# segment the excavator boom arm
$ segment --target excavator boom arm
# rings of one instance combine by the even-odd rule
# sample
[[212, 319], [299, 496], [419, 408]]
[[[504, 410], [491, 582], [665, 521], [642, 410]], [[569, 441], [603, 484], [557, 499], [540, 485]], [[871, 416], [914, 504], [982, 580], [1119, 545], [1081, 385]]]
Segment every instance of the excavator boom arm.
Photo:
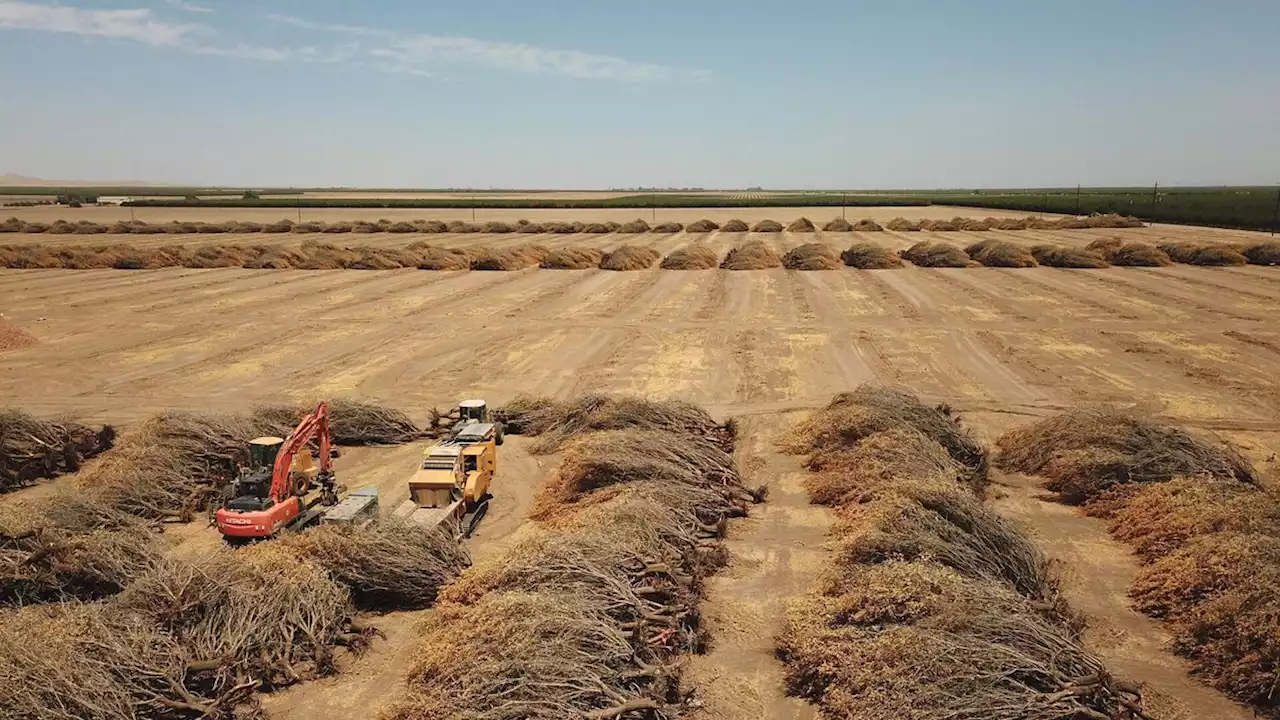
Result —
[[325, 474], [332, 472], [331, 441], [328, 404], [321, 402], [314, 412], [304, 417], [285, 441], [276, 459], [273, 469], [270, 497], [274, 502], [281, 502], [291, 495], [290, 474], [295, 455], [305, 448], [312, 438], [318, 438], [320, 470]]

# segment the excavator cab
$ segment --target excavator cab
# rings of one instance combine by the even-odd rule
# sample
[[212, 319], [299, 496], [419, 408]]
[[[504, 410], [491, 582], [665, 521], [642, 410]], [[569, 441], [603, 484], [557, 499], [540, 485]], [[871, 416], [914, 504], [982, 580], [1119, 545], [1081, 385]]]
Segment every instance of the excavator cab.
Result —
[[225, 504], [228, 509], [239, 511], [259, 511], [269, 509], [274, 503], [270, 497], [270, 489], [275, 461], [284, 442], [283, 438], [270, 436], [253, 439], [249, 444], [249, 466], [242, 468], [238, 476], [232, 484], [230, 497]]
[[489, 415], [487, 403], [482, 399], [473, 399], [460, 402], [458, 406], [459, 420], [464, 423], [484, 423], [489, 422]]

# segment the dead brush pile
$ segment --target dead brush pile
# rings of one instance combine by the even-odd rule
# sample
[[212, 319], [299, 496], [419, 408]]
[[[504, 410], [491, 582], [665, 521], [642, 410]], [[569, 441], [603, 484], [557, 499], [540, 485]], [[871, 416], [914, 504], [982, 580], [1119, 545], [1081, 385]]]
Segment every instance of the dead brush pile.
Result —
[[1268, 241], [1243, 247], [1240, 251], [1247, 259], [1250, 264], [1257, 265], [1280, 265], [1280, 241]]
[[1161, 243], [1158, 248], [1163, 250], [1174, 262], [1206, 266], [1242, 266], [1248, 264], [1249, 259], [1237, 249], [1228, 245], [1191, 241]]
[[1025, 268], [1038, 267], [1038, 262], [1026, 248], [1007, 241], [988, 239], [970, 245], [965, 248], [965, 253], [973, 260], [987, 267]]
[[837, 269], [841, 266], [841, 262], [835, 251], [828, 243], [808, 243], [796, 247], [787, 252], [782, 259], [783, 267], [792, 270], [810, 271], [831, 270]]
[[886, 223], [884, 227], [888, 230], [899, 232], [912, 232], [921, 230], [920, 224], [912, 222], [901, 217], [896, 217]]
[[885, 228], [871, 219], [862, 219], [853, 225], [853, 230], [859, 232], [882, 232]]
[[449, 271], [470, 270], [472, 259], [471, 254], [464, 250], [435, 247], [421, 241], [418, 241], [409, 245], [406, 249], [416, 254], [418, 261], [417, 268], [423, 270]]
[[681, 232], [684, 228], [683, 224], [676, 222], [665, 222], [656, 225], [651, 228], [651, 232], [668, 234]]
[[705, 270], [718, 268], [720, 261], [719, 257], [710, 247], [703, 243], [698, 242], [674, 250], [663, 259], [660, 265], [661, 269], [668, 270]]
[[1030, 252], [1037, 262], [1042, 265], [1061, 268], [1098, 269], [1110, 267], [1110, 264], [1101, 254], [1081, 248], [1040, 244], [1030, 247]]
[[861, 269], [891, 269], [903, 267], [901, 258], [888, 249], [873, 243], [857, 243], [842, 252], [841, 259], [844, 264], [850, 267]]
[[622, 224], [617, 228], [617, 232], [631, 234], [649, 232], [653, 230], [647, 222], [642, 219], [638, 219]]
[[730, 250], [720, 265], [721, 269], [739, 271], [777, 268], [782, 266], [782, 261], [772, 247], [760, 240], [752, 240]]
[[1000, 218], [991, 223], [991, 229], [1008, 231], [1021, 230], [1027, 230], [1031, 223], [1031, 218]]
[[744, 221], [737, 219], [731, 219], [723, 225], [720, 229], [723, 232], [748, 232], [750, 229], [748, 225]]
[[645, 246], [626, 245], [604, 254], [599, 263], [600, 269], [615, 271], [628, 271], [647, 270], [657, 263], [661, 255], [655, 249]]
[[[38, 339], [26, 331], [7, 322], [0, 317], [0, 353], [11, 350], [16, 350], [38, 344]], [[3, 472], [4, 463], [0, 459], [0, 473]], [[0, 250], [0, 256], [4, 252]]]
[[441, 602], [423, 627], [423, 640], [410, 673], [410, 696], [392, 707], [386, 716], [392, 720], [518, 717], [530, 720], [625, 717], [639, 712], [654, 717], [679, 717], [686, 694], [680, 689], [680, 654], [700, 651], [707, 643], [699, 612], [705, 578], [727, 559], [719, 542], [727, 514], [742, 513], [752, 498], [740, 485], [725, 431], [693, 405], [594, 396], [568, 402], [522, 397], [498, 411], [514, 427], [540, 435], [535, 452], [564, 451], [564, 461], [554, 480], [538, 495], [536, 517], [548, 518], [502, 556], [477, 567], [442, 593]]
[[1086, 512], [1106, 519], [1112, 536], [1130, 545], [1144, 564], [1129, 587], [1137, 609], [1168, 621], [1174, 636], [1174, 650], [1190, 660], [1195, 673], [1222, 691], [1272, 717], [1280, 708], [1273, 684], [1280, 669], [1280, 638], [1274, 631], [1280, 608], [1280, 495], [1258, 483], [1255, 470], [1239, 452], [1228, 445], [1194, 437], [1183, 429], [1112, 410], [1077, 411], [1012, 431], [1000, 439], [1001, 451], [996, 463], [1023, 472], [1037, 472], [1068, 501], [1087, 500]]
[[900, 257], [920, 267], [929, 267], [936, 268], [940, 267], [959, 268], [968, 267], [971, 259], [959, 248], [945, 243], [924, 241], [916, 244], [905, 250], [899, 252]]
[[1126, 241], [1114, 238], [1100, 238], [1089, 243], [1084, 249], [1102, 256], [1112, 265], [1136, 267], [1162, 267], [1174, 264], [1167, 253], [1155, 246], [1137, 241]]
[[38, 419], [21, 410], [13, 408], [0, 408], [0, 492], [28, 485], [41, 478], [52, 478], [64, 473], [77, 472], [84, 461], [110, 449], [114, 445], [115, 429], [108, 425], [95, 430], [66, 417], [47, 421]]
[[771, 233], [782, 232], [784, 228], [781, 224], [775, 221], [766, 219], [758, 222], [750, 228], [750, 232], [757, 233]]
[[1251, 464], [1236, 450], [1228, 445], [1199, 438], [1180, 428], [1124, 411], [1104, 408], [1076, 410], [1009, 431], [998, 439], [996, 463], [1002, 470], [1046, 477], [1046, 489], [1060, 494], [1065, 502], [1081, 502], [1091, 500], [1114, 486], [1130, 483], [1166, 482], [1176, 477], [1202, 475], [1253, 484], [1257, 479]]
[[582, 270], [598, 268], [604, 256], [603, 251], [594, 248], [574, 247], [565, 247], [550, 251], [539, 265], [545, 269]]
[[1114, 679], [1079, 643], [1080, 622], [1060, 598], [1055, 577], [1036, 545], [975, 497], [975, 468], [985, 469], [985, 450], [967, 436], [947, 408], [929, 408], [907, 393], [866, 386], [842, 395], [780, 440], [784, 451], [809, 454], [811, 501], [833, 506], [839, 516], [831, 534], [836, 560], [814, 592], [789, 604], [777, 642], [790, 692], [820, 705], [825, 716], [882, 719], [1000, 718], [1008, 720], [1101, 717], [1135, 720], [1142, 718], [1138, 688]]
[[824, 225], [822, 229], [826, 232], [849, 232], [853, 230], [853, 226], [844, 218], [835, 218]]
[[1095, 213], [1085, 218], [1088, 228], [1140, 228], [1145, 226], [1144, 222], [1138, 218], [1131, 216], [1125, 216], [1114, 213], [1107, 213], [1103, 214]]
[[789, 224], [786, 228], [787, 231], [792, 232], [814, 232], [816, 228], [812, 221], [805, 217], [802, 217]]
[[37, 503], [6, 511], [0, 519], [0, 607], [18, 607], [26, 605], [71, 600], [94, 600], [118, 593], [131, 582], [157, 566], [163, 556], [163, 547], [153, 531], [142, 522], [127, 521], [118, 529], [81, 532], [57, 527], [48, 522]]
[[942, 232], [953, 232], [959, 229], [952, 221], [944, 220], [924, 219], [919, 222], [919, 228], [921, 231]]
[[477, 250], [471, 259], [470, 269], [484, 271], [516, 271], [538, 266], [550, 253], [549, 249], [541, 245], [522, 245], [509, 248], [484, 248]]

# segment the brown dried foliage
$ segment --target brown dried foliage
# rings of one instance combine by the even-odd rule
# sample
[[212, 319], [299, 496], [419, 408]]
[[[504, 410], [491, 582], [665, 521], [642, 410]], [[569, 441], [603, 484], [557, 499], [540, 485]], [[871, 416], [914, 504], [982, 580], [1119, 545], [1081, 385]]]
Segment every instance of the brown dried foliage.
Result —
[[837, 269], [841, 266], [841, 262], [835, 251], [828, 243], [808, 243], [796, 247], [788, 251], [781, 260], [786, 269], [808, 271], [831, 270]]
[[841, 258], [846, 266], [861, 269], [893, 269], [902, 267], [903, 263], [900, 257], [887, 248], [871, 243], [856, 243], [841, 254]]
[[760, 240], [752, 240], [730, 250], [720, 265], [721, 269], [738, 271], [749, 270], [758, 270], [782, 267], [782, 261], [772, 247]]

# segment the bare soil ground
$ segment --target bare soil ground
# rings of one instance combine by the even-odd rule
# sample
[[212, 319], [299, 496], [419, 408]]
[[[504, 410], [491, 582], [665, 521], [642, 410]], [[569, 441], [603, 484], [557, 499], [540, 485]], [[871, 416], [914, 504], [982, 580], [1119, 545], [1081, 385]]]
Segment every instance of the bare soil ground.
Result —
[[[659, 208], [653, 209], [476, 209], [474, 221], [481, 223], [492, 220], [512, 222], [521, 219], [535, 221], [626, 222], [640, 217], [649, 222], [691, 222], [706, 218], [722, 223], [735, 217], [751, 224], [763, 219], [772, 219], [786, 223], [804, 215], [819, 224], [841, 216], [841, 207], [713, 208]], [[97, 206], [74, 209], [56, 206], [0, 208], [0, 220], [13, 217], [32, 222], [50, 222], [61, 219], [73, 222], [80, 220], [103, 223], [129, 220], [133, 219], [153, 223], [174, 221], [211, 222], [241, 221], [266, 223], [284, 219], [297, 221], [300, 213], [293, 208], [185, 208]], [[473, 221], [472, 210], [465, 208], [446, 209], [302, 208], [302, 221], [346, 221], [387, 219], [392, 221], [424, 219]], [[912, 207], [849, 207], [845, 213], [853, 220], [868, 218], [883, 222], [896, 217], [912, 219], [949, 219], [955, 217], [1025, 217], [1029, 213], [975, 208], [932, 206]]]
[[[631, 392], [655, 398], [682, 398], [744, 419], [740, 458], [752, 483], [770, 482], [771, 502], [731, 528], [732, 565], [712, 582], [706, 610], [716, 645], [688, 666], [712, 718], [810, 718], [812, 709], [783, 695], [771, 641], [784, 599], [807, 588], [821, 569], [826, 512], [806, 504], [795, 459], [774, 454], [772, 440], [803, 411], [824, 404], [832, 394], [868, 381], [904, 385], [930, 401], [951, 403], [988, 441], [1007, 427], [1083, 403], [1132, 403], [1182, 423], [1222, 433], [1262, 462], [1280, 449], [1280, 269], [1175, 267], [1095, 270], [969, 268], [872, 271], [547, 271], [500, 272], [187, 270], [123, 271], [0, 270], [0, 314], [41, 342], [0, 354], [0, 398], [38, 414], [76, 413], [86, 420], [130, 426], [163, 409], [240, 411], [256, 403], [350, 395], [400, 407], [422, 422], [430, 407], [477, 395], [498, 404], [523, 391], [566, 397], [588, 392]], [[1041, 499], [1029, 479], [1010, 477], [995, 507], [1027, 523], [1049, 552], [1062, 562], [1072, 600], [1091, 619], [1089, 644], [1121, 673], [1147, 683], [1165, 718], [1244, 717], [1239, 709], [1186, 676], [1185, 666], [1168, 652], [1160, 626], [1130, 610], [1124, 594], [1134, 563], [1097, 522]], [[346, 659], [343, 674], [271, 697], [268, 707], [276, 717], [365, 717], [400, 686], [420, 612], [382, 618], [388, 638], [362, 659]], [[471, 546], [477, 555], [499, 550], [519, 531], [530, 497], [552, 461], [528, 457], [518, 439], [505, 446], [494, 509]], [[354, 450], [340, 459], [339, 472], [351, 487], [377, 486], [389, 500], [396, 498], [422, 447]], [[589, 243], [602, 249], [643, 240], [665, 253], [693, 241], [690, 235], [637, 236], [430, 235], [446, 246]], [[1137, 239], [1188, 238], [1215, 231], [1159, 227], [1133, 230], [934, 234], [937, 239], [962, 245], [993, 233], [1018, 242], [1084, 243], [1111, 233]], [[780, 234], [760, 236], [780, 251], [816, 239], [846, 247], [856, 234]], [[213, 532], [193, 526], [173, 529], [177, 547], [199, 552]], [[899, 250], [926, 234], [885, 232], [860, 236]], [[338, 242], [408, 243], [413, 236], [339, 236]], [[742, 241], [742, 234], [713, 234], [709, 242], [721, 253]], [[132, 236], [135, 243], [200, 242], [192, 237]], [[103, 237], [46, 236], [41, 241], [98, 243]], [[786, 220], [803, 213], [768, 213]]]

